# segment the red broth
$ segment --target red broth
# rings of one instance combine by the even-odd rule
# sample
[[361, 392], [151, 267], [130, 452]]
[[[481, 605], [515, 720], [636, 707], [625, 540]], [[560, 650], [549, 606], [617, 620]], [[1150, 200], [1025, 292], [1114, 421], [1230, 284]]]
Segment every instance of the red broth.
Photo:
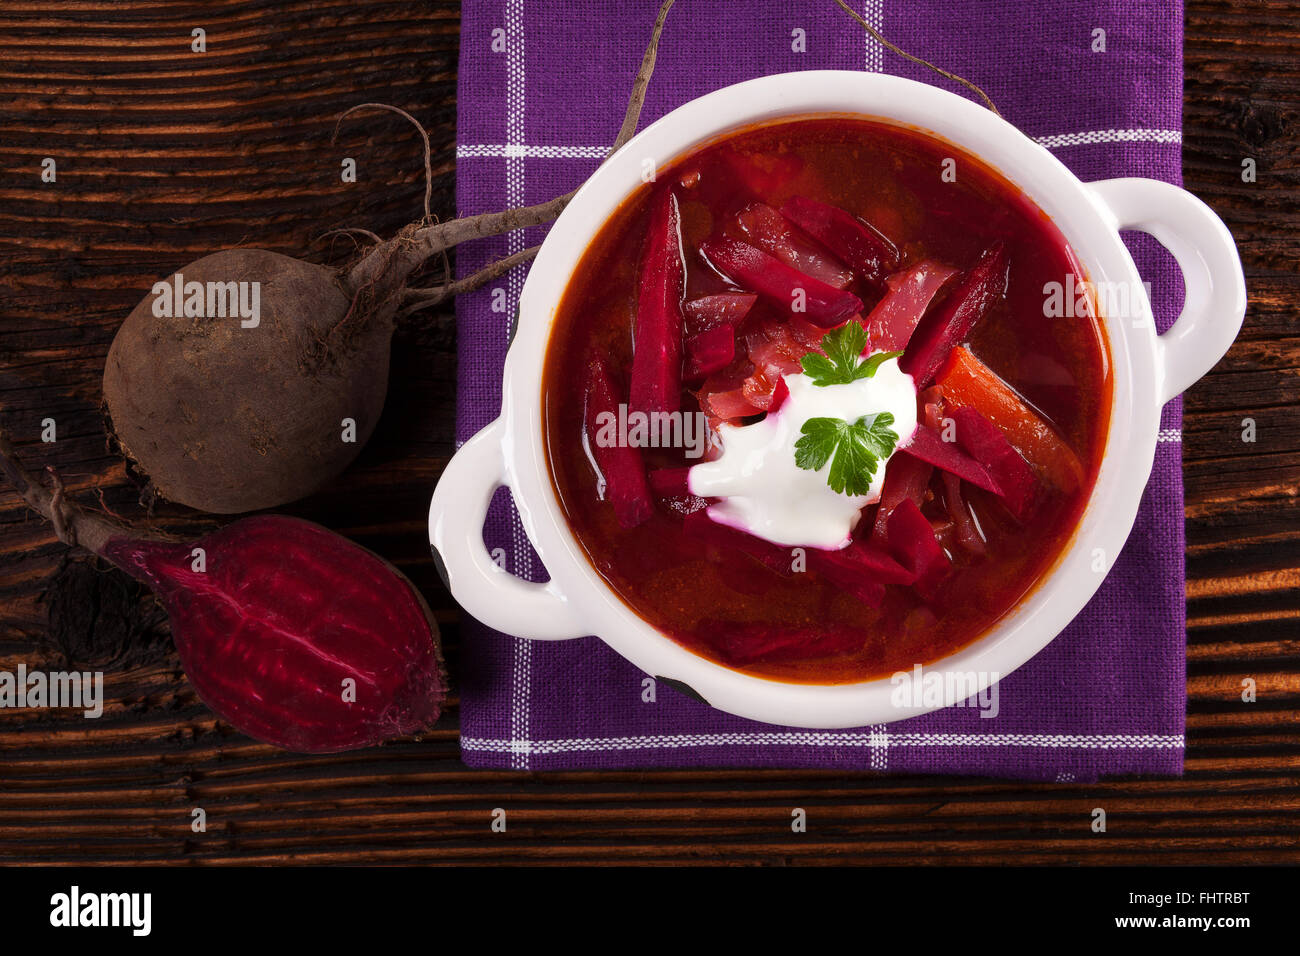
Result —
[[[1107, 429], [1111, 383], [1104, 333], [1092, 306], [1084, 316], [1044, 317], [1045, 285], [1085, 279], [1066, 241], [1047, 217], [1012, 184], [974, 157], [930, 135], [878, 122], [835, 116], [778, 121], [733, 133], [672, 163], [621, 205], [586, 250], [560, 304], [546, 355], [543, 382], [546, 444], [554, 487], [569, 524], [599, 574], [635, 613], [672, 639], [702, 656], [749, 673], [795, 682], [842, 683], [886, 675], [940, 659], [980, 636], [1017, 605], [1055, 562], [1073, 535], [1095, 479]], [[700, 244], [711, 237], [746, 237], [736, 217], [756, 201], [778, 210], [795, 196], [837, 206], [870, 224], [898, 248], [897, 272], [929, 259], [967, 271], [996, 240], [1004, 241], [1009, 263], [1007, 290], [966, 336], [965, 348], [1013, 389], [1075, 454], [1083, 478], [1069, 490], [1044, 481], [1032, 513], [1019, 522], [996, 496], [966, 484], [959, 486], [980, 537], [976, 553], [960, 544], [940, 471], [933, 472], [919, 505], [952, 566], [924, 599], [913, 588], [887, 584], [878, 608], [862, 601], [814, 569], [780, 574], [741, 549], [703, 545], [685, 533], [686, 514], [704, 503], [688, 497], [657, 497], [651, 516], [632, 528], [621, 526], [598, 475], [584, 433], [587, 370], [593, 355], [605, 358], [625, 402], [633, 354], [641, 259], [655, 202], [669, 188], [678, 197], [687, 300], [740, 290], [699, 255]], [[676, 448], [645, 448], [641, 452], [647, 470], [684, 467], [697, 462]], [[869, 311], [881, 296], [881, 284], [856, 273], [848, 285]], [[682, 411], [700, 410], [694, 384], [682, 388]], [[857, 534], [869, 537], [877, 508], [868, 506]], [[944, 287], [929, 309], [941, 308], [956, 279]], [[742, 322], [735, 347], [740, 354], [747, 326]], [[732, 365], [744, 372], [744, 353]]]

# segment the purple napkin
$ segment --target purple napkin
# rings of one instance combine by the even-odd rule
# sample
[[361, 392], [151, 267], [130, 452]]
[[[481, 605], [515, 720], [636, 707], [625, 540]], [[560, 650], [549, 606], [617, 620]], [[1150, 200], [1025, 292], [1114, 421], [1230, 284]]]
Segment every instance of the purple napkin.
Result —
[[[643, 674], [595, 638], [535, 643], [503, 635], [466, 620], [461, 681], [462, 755], [469, 766], [526, 769], [747, 766], [974, 774], [1058, 781], [1092, 781], [1104, 775], [1182, 773], [1185, 710], [1183, 490], [1181, 480], [1181, 404], [1166, 405], [1152, 476], [1133, 532], [1100, 591], [1067, 630], [1029, 663], [1000, 682], [997, 718], [985, 719], [975, 707], [951, 708], [909, 720], [848, 731], [809, 731], [768, 725], [726, 715], [659, 683], [654, 702], [643, 702]], [[1050, 149], [1084, 180], [1144, 175], [1180, 184], [1183, 5], [1159, 0], [999, 0], [976, 5], [930, 0], [868, 0], [856, 7], [896, 45], [981, 84], [1012, 123]], [[594, 170], [616, 134], [659, 0], [465, 0], [462, 16], [458, 122], [458, 213], [466, 215], [544, 200], [575, 187]], [[830, 0], [680, 0], [669, 15], [641, 126], [689, 100], [731, 83], [766, 74], [824, 68], [883, 71], [963, 90], [883, 49]], [[458, 439], [466, 440], [498, 415], [510, 312], [492, 311], [493, 287], [517, 299], [525, 272], [519, 268], [490, 288], [459, 298]], [[1152, 290], [1158, 325], [1167, 328], [1181, 303], [1181, 280], [1171, 258], [1146, 236], [1133, 236], [1130, 247]], [[512, 572], [537, 579], [543, 571], [503, 490], [484, 530], [489, 548], [504, 547]], [[544, 228], [462, 246], [457, 263], [460, 275], [541, 240]], [[793, 50], [796, 29], [806, 36], [806, 53]]]

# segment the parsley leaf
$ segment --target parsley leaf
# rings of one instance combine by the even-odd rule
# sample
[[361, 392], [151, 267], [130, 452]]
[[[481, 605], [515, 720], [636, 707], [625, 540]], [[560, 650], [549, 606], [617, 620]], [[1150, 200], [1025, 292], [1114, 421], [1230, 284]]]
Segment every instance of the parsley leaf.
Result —
[[801, 469], [818, 471], [830, 461], [827, 483], [835, 492], [855, 496], [867, 494], [880, 461], [889, 457], [900, 437], [889, 427], [895, 418], [888, 412], [862, 416], [852, 423], [842, 419], [823, 417], [808, 419], [801, 428], [801, 437], [795, 444], [796, 465]]
[[872, 377], [884, 361], [901, 356], [903, 352], [877, 352], [864, 361], [860, 360], [869, 336], [860, 321], [854, 320], [826, 334], [821, 341], [825, 355], [815, 352], [808, 353], [802, 360], [803, 371], [812, 378], [815, 385], [822, 386], [851, 383], [860, 379]]

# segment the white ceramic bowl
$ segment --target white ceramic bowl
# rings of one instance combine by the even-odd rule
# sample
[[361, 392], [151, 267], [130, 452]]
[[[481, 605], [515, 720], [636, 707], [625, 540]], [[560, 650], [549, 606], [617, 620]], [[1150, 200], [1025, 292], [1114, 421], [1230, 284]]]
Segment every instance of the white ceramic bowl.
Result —
[[[1030, 594], [984, 636], [927, 669], [982, 674], [978, 688], [1014, 670], [1046, 646], [1080, 611], [1104, 579], [1093, 567], [1095, 554], [1113, 561], [1130, 532], [1153, 461], [1161, 407], [1207, 372], [1226, 352], [1244, 320], [1244, 278], [1232, 238], [1214, 212], [1190, 194], [1164, 182], [1133, 178], [1084, 184], [1050, 153], [991, 112], [950, 92], [893, 76], [843, 71], [812, 71], [766, 77], [724, 88], [682, 106], [641, 132], [591, 176], [549, 232], [522, 291], [517, 332], [505, 364], [502, 415], [457, 451], [434, 492], [430, 516], [430, 540], [445, 564], [451, 592], [470, 614], [497, 630], [521, 637], [554, 640], [594, 634], [648, 674], [685, 682], [715, 708], [764, 722], [814, 728], [843, 728], [897, 720], [935, 708], [894, 706], [888, 678], [841, 685], [794, 684], [751, 676], [699, 657], [662, 634], [628, 608], [595, 571], [566, 523], [549, 476], [543, 440], [541, 385], [544, 358], [557, 305], [585, 249], [622, 200], [641, 185], [642, 159], [650, 156], [659, 167], [727, 131], [780, 117], [821, 113], [854, 114], [926, 130], [979, 157], [1030, 196], [1060, 228], [1092, 281], [1141, 291], [1140, 277], [1118, 233], [1122, 228], [1146, 231], [1172, 252], [1183, 273], [1187, 303], [1173, 327], [1159, 336], [1144, 292], [1135, 296], [1128, 314], [1104, 315], [1115, 377], [1109, 431], [1098, 479], [1070, 548]], [[527, 534], [551, 576], [547, 584], [528, 583], [500, 569], [485, 551], [481, 529], [493, 491], [509, 485]]]

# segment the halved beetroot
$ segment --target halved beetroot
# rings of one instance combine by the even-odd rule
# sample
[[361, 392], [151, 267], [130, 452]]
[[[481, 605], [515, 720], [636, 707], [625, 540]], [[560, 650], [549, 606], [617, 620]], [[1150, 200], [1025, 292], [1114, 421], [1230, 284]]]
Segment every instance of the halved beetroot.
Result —
[[909, 498], [899, 502], [888, 518], [888, 538], [890, 547], [902, 565], [917, 575], [913, 586], [925, 600], [932, 600], [937, 586], [946, 574], [951, 563], [937, 539], [933, 528], [914, 501]]
[[908, 269], [889, 276], [885, 282], [887, 292], [867, 316], [866, 325], [872, 350], [897, 351], [906, 348], [914, 331], [934, 298], [958, 270], [933, 260], [928, 259]]
[[962, 452], [955, 443], [946, 441], [928, 425], [919, 423], [911, 438], [899, 445], [900, 451], [926, 462], [992, 493], [1001, 495], [1001, 488], [985, 467], [969, 455]]
[[723, 325], [737, 327], [747, 316], [757, 300], [758, 296], [752, 293], [721, 293], [699, 297], [684, 303], [683, 310], [687, 330], [692, 334], [698, 334]]
[[725, 238], [713, 238], [701, 243], [700, 251], [717, 270], [744, 288], [753, 290], [785, 314], [799, 316], [826, 328], [838, 326], [862, 309], [862, 301], [858, 297], [798, 271], [755, 247], [737, 240]]
[[752, 203], [737, 215], [737, 222], [750, 243], [800, 272], [840, 289], [846, 288], [854, 280], [852, 271], [808, 237], [776, 210], [763, 203]]
[[899, 364], [901, 370], [912, 376], [918, 388], [929, 385], [947, 360], [951, 351], [968, 335], [972, 328], [1006, 292], [1009, 278], [1009, 258], [1004, 242], [1000, 239], [988, 248], [979, 261], [966, 275], [955, 289], [933, 312], [926, 316], [914, 333]]
[[[375, 744], [395, 735], [419, 732], [437, 720], [448, 687], [432, 615], [416, 588], [381, 557], [313, 523], [285, 516], [262, 514], [241, 519], [193, 542], [160, 541], [125, 533], [105, 541], [100, 554], [150, 587], [167, 613], [184, 672], [202, 700], [225, 720], [252, 737], [295, 752], [328, 753]], [[205, 556], [203, 568], [195, 569], [196, 544]]]
[[636, 527], [649, 518], [653, 511], [653, 502], [647, 482], [640, 448], [599, 438], [603, 429], [608, 437], [608, 416], [618, 419], [619, 394], [606, 358], [598, 355], [589, 361], [585, 408], [585, 421], [588, 445], [605, 481], [605, 499], [611, 502], [620, 525], [625, 528]]
[[882, 548], [887, 545], [887, 523], [890, 516], [900, 502], [910, 500], [919, 506], [924, 499], [933, 471], [933, 466], [917, 458], [905, 455], [893, 455], [888, 461], [878, 509], [871, 536], [871, 544]]
[[675, 195], [666, 189], [657, 200], [651, 215], [648, 234], [641, 261], [629, 403], [629, 410], [647, 413], [679, 411], [681, 398], [683, 320], [682, 305], [685, 277], [680, 234], [680, 216]]
[[687, 381], [698, 381], [712, 373], [727, 367], [735, 358], [735, 331], [730, 325], [720, 325], [686, 340], [683, 376]]
[[796, 224], [850, 266], [861, 278], [877, 292], [883, 292], [885, 276], [897, 268], [900, 255], [893, 243], [873, 227], [843, 209], [796, 195], [781, 208], [782, 215]]
[[971, 406], [960, 406], [951, 409], [950, 413], [956, 423], [956, 437], [961, 447], [985, 468], [1001, 490], [1001, 498], [1013, 515], [1023, 522], [1033, 510], [1038, 488], [1033, 470], [1000, 430]]

